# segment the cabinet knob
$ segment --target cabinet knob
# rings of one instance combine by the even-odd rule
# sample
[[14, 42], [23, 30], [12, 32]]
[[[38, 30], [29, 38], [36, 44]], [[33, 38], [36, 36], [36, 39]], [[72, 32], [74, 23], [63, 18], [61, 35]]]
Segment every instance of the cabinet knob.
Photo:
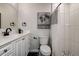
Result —
[[7, 52], [7, 49], [4, 49], [4, 52]]
[[25, 38], [21, 39], [24, 40], [25, 40]]

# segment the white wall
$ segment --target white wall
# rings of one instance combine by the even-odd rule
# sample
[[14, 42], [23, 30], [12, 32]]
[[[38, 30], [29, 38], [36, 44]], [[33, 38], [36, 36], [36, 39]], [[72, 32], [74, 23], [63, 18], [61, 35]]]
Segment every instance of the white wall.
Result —
[[[21, 25], [23, 21], [27, 23], [26, 30], [28, 30], [29, 29], [33, 35], [38, 36], [49, 36], [49, 29], [38, 29], [37, 26], [37, 13], [40, 12], [50, 12], [51, 10], [51, 4], [43, 3], [44, 4], [40, 3], [31, 4], [33, 3], [31, 3], [27, 4], [29, 3], [26, 4], [22, 3], [24, 4], [19, 4], [19, 5], [18, 9], [19, 7], [18, 11], [19, 9], [18, 13], [19, 11], [18, 18], [20, 24], [19, 25], [23, 28]], [[33, 40], [33, 44], [36, 45], [34, 48], [38, 48], [38, 42], [34, 41]]]
[[10, 22], [14, 22], [15, 23], [15, 27], [11, 27], [15, 29], [17, 26], [17, 21], [18, 23], [17, 17], [17, 13], [15, 8], [9, 4], [7, 3], [2, 3], [1, 5], [0, 3], [0, 7], [1, 19], [1, 26], [2, 28], [6, 28], [10, 27]]

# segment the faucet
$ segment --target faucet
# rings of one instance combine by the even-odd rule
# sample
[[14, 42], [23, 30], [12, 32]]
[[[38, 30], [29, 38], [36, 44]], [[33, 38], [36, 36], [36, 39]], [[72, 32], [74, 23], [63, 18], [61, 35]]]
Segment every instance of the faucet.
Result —
[[[7, 28], [6, 31], [5, 33], [4, 31], [4, 36], [8, 36], [9, 34], [9, 32], [13, 30], [11, 28]], [[10, 31], [8, 31], [9, 29]]]
[[6, 31], [7, 34], [9, 29], [10, 31], [9, 32], [13, 30], [11, 28], [7, 28]]

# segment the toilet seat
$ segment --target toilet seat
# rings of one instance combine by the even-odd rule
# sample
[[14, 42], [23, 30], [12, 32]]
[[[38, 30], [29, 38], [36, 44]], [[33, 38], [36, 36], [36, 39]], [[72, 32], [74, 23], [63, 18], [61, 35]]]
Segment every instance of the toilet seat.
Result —
[[48, 56], [51, 54], [51, 50], [49, 46], [47, 45], [41, 45], [40, 47], [40, 51], [43, 55]]

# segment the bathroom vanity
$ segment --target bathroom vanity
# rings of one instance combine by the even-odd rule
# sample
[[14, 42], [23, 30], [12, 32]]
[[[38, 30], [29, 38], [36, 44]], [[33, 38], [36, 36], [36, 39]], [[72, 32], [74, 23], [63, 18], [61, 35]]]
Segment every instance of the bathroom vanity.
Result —
[[28, 30], [27, 32], [20, 34], [14, 34], [7, 36], [0, 36], [0, 56], [26, 56], [28, 54], [30, 46], [30, 39], [29, 35], [30, 37], [30, 32]]

